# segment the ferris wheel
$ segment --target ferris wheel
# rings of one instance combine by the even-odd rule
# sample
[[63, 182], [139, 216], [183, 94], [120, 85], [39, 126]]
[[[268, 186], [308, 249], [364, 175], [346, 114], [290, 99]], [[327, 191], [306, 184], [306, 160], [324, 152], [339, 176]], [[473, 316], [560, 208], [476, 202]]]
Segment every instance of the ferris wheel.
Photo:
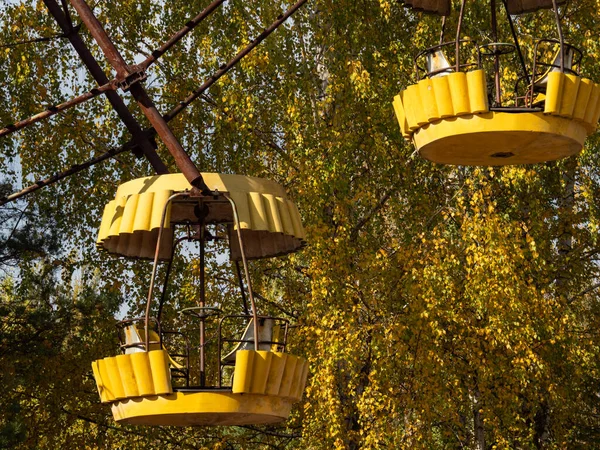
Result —
[[[308, 1], [299, 0], [234, 57], [166, 114], [159, 113], [143, 86], [148, 68], [226, 1], [215, 0], [139, 64], [128, 65], [84, 0], [69, 0], [118, 75], [110, 81], [73, 26], [66, 0], [43, 0], [47, 8], [99, 85], [84, 94], [0, 129], [0, 138], [104, 94], [131, 134], [131, 140], [124, 145], [1, 199], [2, 205], [128, 150], [146, 158], [157, 174], [128, 181], [117, 188], [116, 197], [105, 206], [96, 244], [99, 250], [123, 258], [153, 260], [153, 265], [144, 314], [117, 323], [121, 354], [93, 361], [92, 367], [101, 401], [110, 405], [115, 421], [141, 425], [240, 425], [278, 422], [287, 419], [293, 404], [301, 399], [309, 371], [306, 359], [288, 353], [289, 320], [258, 313], [249, 272], [249, 261], [294, 253], [306, 245], [306, 237], [297, 208], [280, 185], [272, 181], [248, 176], [201, 172], [167, 125]], [[493, 166], [551, 161], [578, 153], [600, 119], [600, 85], [581, 74], [582, 51], [564, 41], [558, 8], [564, 0], [504, 0], [502, 4], [513, 41], [500, 43], [496, 0], [490, 0], [491, 42], [479, 43], [463, 36], [463, 19], [469, 2], [461, 0], [454, 41], [445, 41], [446, 19], [453, 9], [451, 0], [405, 1], [406, 7], [443, 16], [440, 42], [415, 56], [415, 83], [402, 90], [392, 102], [403, 137], [412, 142], [423, 157], [442, 164]], [[194, 339], [180, 328], [170, 329], [162, 321], [173, 260], [180, 256], [186, 240], [199, 243], [200, 276], [198, 305], [177, 312], [198, 324]], [[227, 314], [206, 297], [205, 258], [211, 242], [225, 242], [237, 273], [243, 314]], [[515, 29], [512, 17], [549, 8], [554, 12], [557, 35], [537, 41], [526, 53]], [[144, 130], [128, 110], [117, 91], [129, 92], [153, 127]], [[171, 174], [156, 152], [153, 138], [160, 137], [181, 173]], [[504, 78], [504, 63], [509, 56], [516, 56], [519, 74], [510, 93], [505, 89], [511, 80]], [[159, 264], [167, 264], [160, 301], [154, 301]], [[218, 342], [210, 353], [206, 345], [208, 333]], [[240, 335], [230, 335], [229, 329], [241, 329]]]

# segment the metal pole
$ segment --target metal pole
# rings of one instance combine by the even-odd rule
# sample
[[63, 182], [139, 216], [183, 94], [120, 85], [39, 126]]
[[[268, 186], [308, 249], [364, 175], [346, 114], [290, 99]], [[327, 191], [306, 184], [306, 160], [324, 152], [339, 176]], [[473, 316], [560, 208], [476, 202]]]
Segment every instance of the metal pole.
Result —
[[248, 54], [267, 37], [309, 0], [300, 0], [281, 15], [266, 29], [256, 38], [236, 55], [234, 58], [224, 65], [201, 86], [182, 101], [166, 115], [164, 117], [167, 122], [171, 120], [184, 110], [193, 101], [197, 98], [213, 84], [233, 67], [244, 57]]
[[158, 307], [157, 315], [157, 319], [160, 323], [162, 312], [163, 307], [166, 300], [166, 295], [168, 287], [168, 283], [173, 263], [174, 255], [176, 246], [182, 241], [179, 239], [175, 240], [175, 233], [173, 233], [172, 238], [171, 248], [171, 252], [167, 267], [162, 291], [161, 292], [161, 296]]
[[230, 202], [233, 211], [234, 223], [236, 227], [241, 256], [248, 290], [248, 294], [250, 299], [253, 320], [254, 340], [254, 345], [255, 351], [259, 351], [258, 318], [256, 306], [253, 294], [252, 286], [247, 263], [239, 219], [237, 208], [233, 200], [228, 193], [223, 193], [224, 197]]
[[[130, 86], [130, 91], [140, 107], [174, 158], [177, 166], [191, 185], [205, 192], [209, 191], [200, 173], [172, 132], [141, 84], [137, 81]], [[89, 7], [84, 0], [70, 0], [95, 40], [101, 48], [107, 59], [116, 70], [118, 81], [123, 81], [135, 74], [126, 63]]]
[[145, 312], [145, 321], [144, 325], [145, 329], [145, 341], [146, 351], [149, 352], [149, 328], [150, 312], [157, 270], [163, 231], [164, 231], [167, 212], [170, 203], [176, 198], [190, 195], [186, 192], [180, 192], [169, 197], [163, 209], [161, 219], [155, 252], [152, 271]]
[[[501, 95], [500, 72], [500, 63], [498, 51], [498, 48], [495, 44], [494, 49], [494, 71], [495, 89], [496, 105], [499, 106], [501, 105]], [[492, 31], [492, 36], [494, 43], [498, 43], [497, 17], [496, 12], [496, 0], [490, 0], [491, 11]]]
[[248, 310], [247, 300], [243, 283], [242, 275], [241, 270], [239, 263], [236, 259], [235, 264], [240, 290], [241, 295], [243, 304], [244, 312], [247, 316], [249, 313], [249, 308]]
[[447, 18], [447, 16], [443, 16], [442, 18], [441, 31], [440, 36], [439, 45], [442, 45], [444, 41], [445, 34], [445, 30]]
[[506, 13], [510, 27], [512, 36], [515, 43], [516, 48], [522, 68], [526, 79], [527, 85], [529, 85], [530, 81], [529, 75], [527, 69], [522, 50], [521, 49], [514, 25], [508, 7], [507, 0], [503, 0], [503, 3]]
[[57, 182], [69, 176], [82, 171], [94, 165], [131, 149], [133, 144], [131, 141], [120, 147], [112, 149], [102, 154], [83, 163], [73, 165], [68, 169], [53, 175], [45, 179], [36, 181], [35, 183], [17, 192], [0, 199], [0, 206], [16, 200], [22, 197], [38, 190], [46, 186]]
[[226, 0], [214, 0], [211, 4], [206, 7], [202, 12], [185, 24], [185, 26], [178, 31], [164, 44], [156, 50], [141, 63], [139, 67], [146, 69], [178, 42], [221, 5]]
[[116, 88], [115, 82], [110, 82], [102, 86], [97, 87], [86, 93], [58, 105], [52, 106], [44, 111], [33, 116], [15, 123], [11, 124], [0, 130], [0, 137], [10, 134], [27, 126], [45, 119], [100, 95], [107, 92], [112, 91]]
[[[290, 8], [286, 13], [281, 16], [255, 40], [239, 53], [229, 62], [213, 75], [199, 88], [163, 117], [168, 121], [173, 119], [193, 102], [197, 98], [203, 94], [211, 85], [224, 75], [255, 47], [304, 4], [309, 0], [302, 0]], [[111, 150], [102, 155], [75, 166], [66, 171], [58, 173], [44, 180], [38, 182], [6, 197], [0, 200], [0, 206], [29, 194], [38, 190], [45, 186], [52, 184], [70, 175], [76, 173], [118, 154], [133, 148], [133, 142], [129, 141], [121, 147]], [[150, 128], [145, 130], [148, 135], [152, 136], [156, 134], [155, 130]]]
[[462, 24], [464, 16], [465, 8], [467, 0], [462, 0], [461, 5], [457, 28], [455, 47], [456, 56], [456, 72], [460, 72], [460, 37], [462, 29]]
[[[79, 35], [73, 31], [72, 24], [70, 16], [64, 15], [69, 13], [65, 0], [61, 0], [65, 11], [64, 14], [61, 8], [55, 0], [44, 0], [45, 5], [67, 37], [83, 62], [95, 80], [101, 85], [107, 84], [109, 82], [108, 78], [92, 54]], [[107, 91], [106, 97], [133, 137], [138, 147], [158, 174], [165, 174], [170, 172], [155, 150], [155, 145], [150, 140], [116, 91]], [[141, 156], [140, 151], [134, 148], [133, 151], [137, 156]]]
[[[205, 249], [204, 245], [205, 229], [204, 218], [200, 225], [200, 293], [199, 306], [204, 309], [205, 305], [206, 295], [205, 282]], [[204, 388], [206, 379], [205, 368], [205, 324], [203, 310], [201, 309], [200, 324], [200, 386]]]
[[558, 7], [557, 0], [552, 0], [555, 17], [558, 33], [560, 48], [560, 56], [561, 54], [560, 63], [560, 69], [561, 73], [565, 73], [565, 48], [561, 22]]

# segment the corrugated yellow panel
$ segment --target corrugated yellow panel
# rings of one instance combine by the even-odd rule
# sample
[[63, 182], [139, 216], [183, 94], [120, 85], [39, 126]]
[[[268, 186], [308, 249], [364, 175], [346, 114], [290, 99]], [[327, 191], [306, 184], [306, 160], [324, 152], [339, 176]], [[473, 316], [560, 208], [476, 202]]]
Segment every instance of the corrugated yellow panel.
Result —
[[403, 104], [409, 129], [411, 131], [417, 130], [420, 126], [418, 124], [416, 112], [416, 91], [417, 87], [418, 86], [414, 85], [407, 88], [402, 95]]
[[105, 402], [109, 402], [114, 401], [116, 397], [113, 391], [107, 365], [105, 359], [100, 359], [102, 360], [97, 360], [97, 366], [100, 376], [102, 383], [103, 393], [103, 397]]
[[440, 119], [434, 92], [432, 80], [428, 78], [425, 78], [418, 83], [420, 97], [426, 117], [428, 122], [431, 122]]
[[137, 383], [138, 391], [140, 396], [154, 395], [155, 393], [151, 369], [148, 354], [147, 352], [130, 353], [130, 357], [135, 377]]
[[[154, 193], [153, 200], [152, 212], [150, 225], [152, 229], [160, 228], [163, 212], [169, 198], [174, 192], [170, 190], [164, 190], [162, 191], [158, 191]], [[164, 227], [169, 228], [170, 219], [171, 205], [169, 205], [165, 219]]]
[[279, 395], [281, 384], [282, 378], [283, 376], [287, 358], [287, 354], [280, 352], [273, 352], [272, 355], [271, 362], [267, 384], [265, 393], [268, 395]]
[[285, 199], [280, 197], [276, 197], [279, 208], [278, 207], [279, 211], [282, 222], [284, 233], [288, 235], [294, 235], [294, 228], [289, 208]]
[[123, 385], [126, 397], [138, 397], [139, 393], [135, 376], [129, 353], [116, 356], [116, 362], [119, 370], [121, 381]]
[[274, 233], [283, 233], [283, 226], [279, 211], [279, 207], [275, 195], [269, 194], [263, 194], [263, 197], [266, 204], [266, 208], [268, 223], [269, 230]]
[[288, 354], [284, 371], [282, 378], [280, 390], [279, 395], [283, 397], [289, 397], [295, 372], [296, 366], [299, 362], [299, 358], [292, 355]]
[[117, 367], [116, 357], [107, 357], [109, 358], [104, 358], [106, 369], [110, 383], [110, 387], [113, 395], [115, 399], [121, 399], [126, 397], [125, 392], [120, 376], [118, 365]]
[[595, 124], [593, 123], [593, 119], [598, 103], [600, 100], [600, 84], [594, 84], [586, 110], [585, 116], [584, 117], [584, 121], [595, 128]]
[[545, 107], [544, 112], [547, 114], [551, 114], [555, 115], [559, 113], [561, 106], [563, 87], [565, 75], [559, 72], [550, 72], [548, 75], [548, 80], [546, 92]]
[[401, 132], [404, 138], [410, 138], [410, 132], [406, 118], [406, 116], [402, 102], [401, 94], [394, 97], [393, 105], [394, 109], [398, 122]]
[[234, 202], [236, 206], [238, 214], [241, 229], [247, 229], [252, 228], [252, 223], [251, 216], [248, 204], [247, 193], [243, 192], [230, 192], [230, 197]]
[[[152, 228], [151, 223], [154, 197], [154, 193], [151, 192], [139, 194], [137, 209], [135, 217], [134, 226], [134, 230], [139, 231], [150, 231]], [[160, 222], [160, 219], [157, 220]]]
[[489, 111], [487, 88], [485, 74], [483, 69], [467, 72], [466, 77], [467, 77], [468, 93], [471, 113], [475, 114]]
[[129, 234], [133, 232], [134, 228], [134, 224], [139, 196], [140, 195], [134, 194], [128, 197], [126, 201], [121, 222], [119, 229], [119, 233], [122, 234], [126, 233]]
[[111, 200], [105, 207], [103, 213], [97, 240], [97, 244], [100, 244], [103, 240], [107, 238], [111, 227], [112, 220], [116, 206], [116, 200]]
[[600, 98], [596, 106], [596, 110], [591, 123], [592, 127], [595, 129], [597, 128], [598, 122], [600, 119]]
[[581, 79], [575, 103], [573, 114], [573, 119], [584, 120], [585, 115], [590, 98], [594, 85], [593, 81], [585, 78]]
[[301, 399], [306, 386], [307, 378], [308, 378], [309, 366], [308, 362], [307, 360], [304, 366], [304, 370], [302, 376], [301, 388], [300, 390], [299, 399]]
[[429, 123], [425, 112], [423, 100], [421, 99], [419, 86], [418, 85], [412, 85], [408, 87], [408, 90], [413, 92], [411, 95], [411, 104], [407, 106], [413, 109], [414, 115], [416, 120], [419, 127], [426, 125]]
[[253, 364], [256, 352], [249, 350], [240, 350], [236, 352], [236, 358], [233, 381], [232, 390], [233, 393], [249, 393], [250, 391], [252, 380]]
[[301, 386], [301, 376], [303, 372], [305, 361], [303, 358], [299, 358], [295, 368], [290, 389], [289, 395], [292, 399], [297, 400], [298, 396], [298, 392]]
[[110, 236], [115, 236], [119, 234], [120, 226], [122, 217], [124, 212], [124, 208], [126, 203], [126, 197], [122, 197], [115, 200], [115, 208], [111, 222], [109, 233]]
[[293, 229], [294, 229], [293, 236], [303, 239], [305, 238], [305, 233], [302, 224], [299, 212], [296, 205], [291, 200], [286, 200], [292, 221]]
[[252, 372], [252, 376], [250, 392], [256, 394], [263, 394], [265, 393], [271, 362], [273, 352], [259, 350], [255, 354]]
[[251, 220], [253, 230], [269, 230], [267, 214], [264, 202], [261, 194], [256, 192], [250, 192], [247, 197], [249, 205], [248, 204]]
[[456, 116], [468, 114], [471, 112], [467, 80], [465, 72], [454, 72], [447, 75], [452, 101], [454, 112]]
[[169, 358], [165, 350], [154, 350], [147, 353], [148, 354], [155, 394], [160, 395], [165, 394], [169, 394], [173, 392], [172, 387], [169, 365]]
[[93, 361], [92, 363], [92, 367], [93, 373], [96, 383], [96, 384], [102, 404], [108, 402], [105, 391], [105, 387], [104, 386], [98, 365], [98, 361]]
[[574, 110], [580, 83], [580, 79], [577, 75], [567, 74], [565, 76], [563, 87], [563, 91], [559, 115], [565, 117], [572, 117]]
[[437, 105], [438, 113], [441, 118], [446, 118], [455, 116], [452, 102], [452, 98], [449, 85], [447, 76], [440, 76], [432, 79], [432, 84]]

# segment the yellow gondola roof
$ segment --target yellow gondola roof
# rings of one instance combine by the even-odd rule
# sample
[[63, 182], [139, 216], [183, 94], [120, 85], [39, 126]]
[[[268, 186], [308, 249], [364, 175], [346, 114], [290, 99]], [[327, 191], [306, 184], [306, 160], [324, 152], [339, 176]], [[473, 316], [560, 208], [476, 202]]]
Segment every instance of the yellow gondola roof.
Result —
[[[237, 207], [246, 255], [250, 259], [278, 256], [296, 251], [305, 245], [305, 234], [296, 205], [288, 199], [282, 186], [272, 181], [249, 176], [209, 173], [202, 173], [203, 178], [211, 190], [229, 194]], [[182, 174], [168, 174], [135, 179], [119, 186], [115, 199], [108, 203], [105, 207], [97, 241], [97, 247], [112, 254], [135, 258], [149, 259], [154, 257], [163, 210], [170, 196], [175, 193], [189, 191], [191, 186]], [[168, 207], [160, 254], [160, 259], [169, 259], [171, 252], [173, 229], [170, 224], [197, 220], [194, 210], [199, 201], [189, 200], [174, 203]], [[233, 223], [232, 207], [223, 196], [214, 197], [203, 197], [203, 201], [208, 205], [208, 212], [205, 223]], [[241, 258], [237, 239], [230, 239], [232, 259], [237, 260]], [[230, 234], [235, 229], [229, 226]]]

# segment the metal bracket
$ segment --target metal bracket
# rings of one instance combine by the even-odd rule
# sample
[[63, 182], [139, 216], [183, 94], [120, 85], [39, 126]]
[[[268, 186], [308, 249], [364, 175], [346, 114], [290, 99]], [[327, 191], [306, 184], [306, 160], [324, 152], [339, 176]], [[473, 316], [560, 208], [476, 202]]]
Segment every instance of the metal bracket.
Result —
[[130, 66], [127, 66], [127, 70], [128, 74], [124, 79], [117, 79], [117, 84], [120, 89], [125, 92], [129, 91], [129, 90], [133, 84], [143, 81], [147, 79], [147, 74], [145, 70], [142, 66], [138, 65], [134, 65]]

